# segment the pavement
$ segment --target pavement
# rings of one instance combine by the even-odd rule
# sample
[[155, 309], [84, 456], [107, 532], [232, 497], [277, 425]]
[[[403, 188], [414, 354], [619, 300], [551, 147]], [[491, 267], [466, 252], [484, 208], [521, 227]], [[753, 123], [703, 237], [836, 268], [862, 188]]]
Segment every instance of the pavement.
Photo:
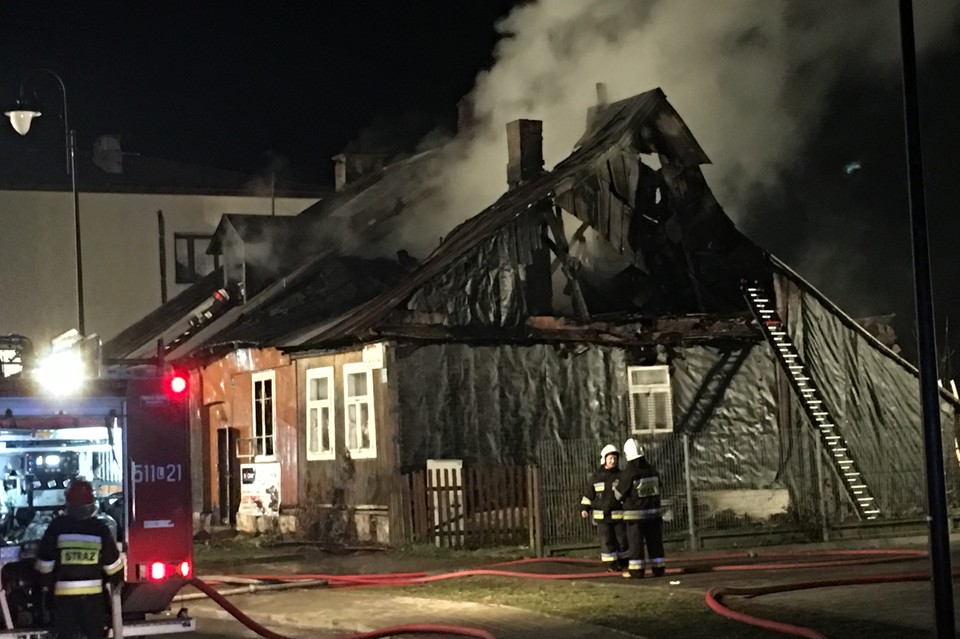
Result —
[[[288, 636], [322, 639], [413, 622], [469, 626], [487, 629], [500, 639], [524, 639], [532, 637], [549, 637], [559, 639], [594, 639], [598, 636], [643, 639], [636, 635], [505, 606], [389, 595], [380, 590], [373, 594], [357, 589], [312, 588], [233, 596], [231, 601], [254, 619]], [[724, 601], [733, 609], [773, 619], [781, 615], [794, 619], [815, 618], [826, 613], [836, 618], [877, 622], [905, 629], [905, 636], [917, 636], [930, 633], [934, 626], [931, 582], [922, 581], [802, 590], [753, 598], [729, 597]], [[929, 559], [919, 558], [887, 563], [850, 566], [735, 572], [694, 572], [657, 579], [621, 581], [642, 588], [671, 588], [700, 594], [717, 585], [748, 587], [860, 576], [929, 571]], [[448, 560], [405, 557], [394, 555], [358, 555], [303, 562], [272, 562], [268, 565], [247, 565], [237, 572], [303, 573], [312, 571], [344, 574], [414, 570], [440, 570], [453, 567]], [[923, 538], [844, 542], [730, 551], [730, 556], [761, 562], [766, 555], [795, 551], [806, 553], [853, 548], [922, 548]], [[214, 628], [227, 628], [229, 616], [208, 599], [184, 603], [197, 619], [201, 634], [220, 634]], [[540, 572], [568, 571], [570, 566], [544, 564]], [[687, 559], [726, 553], [704, 552], [683, 555]], [[602, 588], [609, 580], [583, 581]], [[960, 552], [953, 556], [954, 566], [960, 566]], [[956, 607], [960, 611], [960, 592], [956, 592]], [[235, 627], [228, 636], [240, 636]], [[474, 564], [493, 563], [479, 560]]]
[[[559, 639], [595, 639], [599, 636], [643, 639], [636, 635], [505, 606], [399, 596], [386, 596], [382, 593], [370, 594], [352, 590], [337, 590], [314, 588], [262, 593], [230, 597], [231, 602], [252, 618], [278, 632], [292, 634], [287, 629], [299, 630], [312, 629], [337, 635], [368, 632], [381, 628], [412, 623], [468, 626], [488, 630], [499, 639], [528, 639], [534, 637], [549, 637]], [[233, 617], [209, 600], [190, 601], [189, 613], [198, 619], [198, 628], [202, 633], [221, 634], [210, 630]]]

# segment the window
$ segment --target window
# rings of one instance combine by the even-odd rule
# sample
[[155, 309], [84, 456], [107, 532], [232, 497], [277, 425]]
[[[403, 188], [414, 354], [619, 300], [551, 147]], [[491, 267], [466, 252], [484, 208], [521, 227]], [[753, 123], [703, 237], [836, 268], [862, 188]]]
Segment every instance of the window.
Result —
[[219, 267], [219, 255], [207, 255], [206, 251], [213, 236], [202, 234], [174, 233], [175, 266], [175, 283], [188, 284], [196, 282]]
[[253, 430], [255, 461], [267, 461], [275, 459], [275, 420], [276, 416], [274, 400], [275, 394], [275, 371], [265, 371], [267, 372], [254, 373], [252, 377], [253, 385]]
[[344, 385], [345, 445], [353, 458], [376, 458], [376, 430], [373, 395], [373, 375], [371, 365], [364, 363], [343, 364]]
[[334, 399], [333, 380], [334, 370], [332, 366], [307, 370], [306, 426], [307, 430], [307, 460], [327, 460], [335, 458]]
[[668, 433], [673, 431], [672, 398], [668, 366], [628, 366], [630, 426], [632, 434]]

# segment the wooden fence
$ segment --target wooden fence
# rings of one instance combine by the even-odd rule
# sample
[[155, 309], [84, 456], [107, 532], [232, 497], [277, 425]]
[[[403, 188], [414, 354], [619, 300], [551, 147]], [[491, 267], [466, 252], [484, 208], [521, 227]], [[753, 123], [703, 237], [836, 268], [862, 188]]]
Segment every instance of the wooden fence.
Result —
[[539, 505], [539, 470], [533, 466], [507, 466], [492, 468], [469, 467], [461, 470], [439, 469], [417, 471], [402, 477], [409, 496], [410, 534], [415, 542], [435, 544], [439, 547], [467, 549], [508, 545], [528, 545], [538, 552], [541, 544]]

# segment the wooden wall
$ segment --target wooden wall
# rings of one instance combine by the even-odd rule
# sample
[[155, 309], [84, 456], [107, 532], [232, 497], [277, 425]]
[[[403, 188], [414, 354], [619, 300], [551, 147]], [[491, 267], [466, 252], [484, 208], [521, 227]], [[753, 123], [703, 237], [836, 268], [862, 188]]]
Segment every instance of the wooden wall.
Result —
[[[241, 439], [252, 437], [252, 375], [257, 372], [273, 370], [275, 374], [276, 442], [276, 457], [281, 466], [281, 509], [297, 506], [299, 499], [298, 452], [297, 434], [299, 425], [297, 404], [299, 391], [296, 368], [286, 356], [272, 349], [243, 349], [235, 351], [202, 369], [200, 376], [202, 385], [202, 403], [198, 412], [190, 414], [196, 428], [208, 428], [209, 444], [200, 452], [206, 456], [204, 486], [208, 491], [209, 506], [215, 514], [218, 510], [219, 488], [217, 461], [217, 429], [227, 427], [237, 428]], [[240, 459], [242, 463], [253, 460]], [[194, 477], [194, 483], [201, 480]]]
[[344, 381], [343, 364], [363, 362], [362, 349], [300, 358], [296, 360], [296, 374], [299, 387], [305, 390], [307, 371], [314, 368], [334, 367], [334, 433], [335, 460], [308, 460], [306, 435], [307, 423], [305, 391], [298, 398], [299, 406], [297, 416], [298, 431], [301, 435], [299, 444], [300, 474], [303, 487], [303, 502], [313, 507], [325, 508], [331, 506], [383, 512], [389, 510], [394, 479], [397, 467], [396, 409], [393, 379], [396, 371], [392, 365], [392, 348], [385, 346], [383, 366], [372, 370], [374, 411], [376, 422], [376, 458], [352, 459], [346, 449], [345, 438]]

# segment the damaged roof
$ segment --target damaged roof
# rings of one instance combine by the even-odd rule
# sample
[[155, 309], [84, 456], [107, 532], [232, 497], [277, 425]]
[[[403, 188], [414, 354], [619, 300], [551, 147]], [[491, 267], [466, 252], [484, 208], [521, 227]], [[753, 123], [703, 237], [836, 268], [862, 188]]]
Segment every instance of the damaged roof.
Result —
[[321, 220], [316, 227], [321, 235], [327, 233], [338, 236], [340, 250], [347, 253], [379, 242], [390, 233], [397, 218], [431, 196], [435, 191], [437, 180], [426, 179], [439, 173], [443, 169], [441, 149], [433, 149], [390, 163], [353, 183], [344, 191], [327, 200], [307, 208], [301, 215], [305, 218]]
[[[496, 203], [454, 229], [418, 269], [398, 281], [381, 273], [363, 286], [348, 282], [342, 286], [362, 288], [370, 295], [354, 298], [354, 307], [345, 301], [324, 305], [319, 301], [324, 295], [337, 295], [321, 281], [311, 287], [309, 278], [318, 277], [333, 264], [326, 259], [347, 249], [373, 244], [390, 232], [396, 217], [430, 196], [431, 181], [422, 177], [441, 170], [443, 155], [436, 149], [387, 165], [331, 199], [309, 208], [294, 219], [230, 214], [223, 216], [210, 251], [220, 252], [228, 224], [248, 243], [273, 235], [295, 242], [311, 236], [324, 243], [325, 228], [335, 233], [347, 227], [351, 232], [346, 242], [329, 243], [315, 249], [310, 257], [279, 275], [272, 274], [265, 287], [243, 305], [231, 308], [209, 325], [178, 344], [171, 357], [178, 357], [211, 345], [237, 343], [293, 347], [363, 338], [378, 324], [386, 324], [389, 314], [478, 245], [536, 205], [551, 200], [598, 231], [616, 250], [642, 252], [632, 241], [627, 228], [636, 204], [637, 175], [626, 159], [639, 153], [657, 153], [673, 161], [671, 179], [681, 179], [684, 170], [710, 161], [659, 88], [601, 108], [571, 155], [551, 171], [505, 193]], [[737, 232], [718, 206], [682, 222], [688, 238], [709, 237], [715, 247], [700, 246], [701, 252], [728, 253], [737, 276], [754, 262], [759, 251]], [[125, 340], [110, 344], [115, 356], [134, 357], [152, 353], [159, 338], [169, 341], [182, 337], [190, 310], [169, 304], [153, 314], [153, 322], [141, 322], [124, 332]], [[302, 293], [331, 313], [298, 312], [307, 306], [294, 302]], [[528, 223], [518, 245], [539, 242]], [[712, 269], [733, 282], [717, 259]], [[742, 300], [735, 285], [736, 309], [742, 311]], [[708, 193], [704, 184], [682, 185]], [[517, 247], [512, 252], [529, 254], [529, 247]], [[198, 298], [212, 291], [191, 290]], [[406, 274], [394, 267], [390, 275]], [[143, 328], [135, 338], [133, 328]]]
[[272, 301], [245, 313], [230, 325], [207, 340], [209, 344], [228, 343], [241, 343], [260, 347], [273, 345], [307, 323], [338, 316], [397, 283], [405, 273], [393, 259], [371, 259], [341, 256], [331, 256], [315, 262], [298, 277], [284, 278], [285, 284]]
[[[335, 322], [314, 325], [283, 345], [291, 349], [314, 346], [325, 343], [373, 338], [374, 329], [429, 282], [443, 274], [466, 253], [535, 206], [550, 199], [598, 231], [611, 246], [640, 253], [640, 247], [631, 247], [628, 227], [633, 219], [648, 212], [637, 210], [637, 171], [628, 167], [628, 158], [643, 153], [656, 153], [672, 162], [669, 168], [671, 179], [690, 182], [676, 185], [704, 198], [704, 205], [681, 221], [684, 242], [697, 242], [696, 249], [718, 259], [713, 284], [723, 281], [723, 304], [714, 304], [711, 310], [730, 308], [745, 310], [739, 288], [741, 276], [770, 274], [761, 250], [740, 234], [716, 203], [705, 184], [686, 177], [684, 169], [697, 169], [709, 160], [659, 88], [610, 105], [603, 109], [570, 156], [558, 164], [555, 169], [505, 193], [497, 202], [454, 229], [420, 267], [398, 285], [349, 312]], [[701, 291], [690, 295], [702, 298]]]
[[[209, 251], [221, 254], [228, 227], [235, 228], [245, 242], [255, 243], [265, 238], [280, 238], [279, 246], [292, 241], [296, 247], [311, 242], [307, 256], [271, 274], [270, 281], [241, 306], [233, 306], [200, 331], [190, 333], [189, 322], [196, 308], [224, 284], [222, 268], [161, 306], [105, 344], [110, 359], [153, 357], [159, 339], [168, 344], [189, 334], [169, 355], [173, 359], [189, 355], [195, 349], [239, 343], [269, 345], [271, 338], [292, 332], [297, 321], [309, 324], [319, 319], [334, 317], [385, 289], [385, 284], [393, 284], [407, 272], [394, 260], [339, 257], [356, 282], [342, 281], [339, 290], [326, 289], [337, 298], [331, 306], [323, 306], [319, 296], [337, 268], [331, 259], [341, 254], [342, 246], [325, 238], [325, 233], [339, 233], [339, 225], [348, 223], [349, 215], [363, 215], [363, 223], [354, 225], [353, 240], [362, 244], [373, 243], [385, 234], [379, 223], [389, 223], [395, 214], [397, 198], [390, 194], [403, 194], [403, 201], [411, 202], [411, 195], [404, 190], [436, 161], [436, 152], [425, 152], [387, 166], [326, 201], [319, 202], [296, 216], [262, 216], [227, 214], [222, 217]], [[311, 304], [294, 312], [287, 310], [286, 294], [294, 295], [294, 282], [301, 286], [296, 294], [307, 294], [324, 312], [310, 312]], [[276, 330], [267, 322], [252, 319], [268, 317], [270, 312], [259, 307], [275, 304], [279, 305], [273, 316], [277, 323]], [[341, 298], [345, 290], [354, 290], [359, 294], [348, 304]], [[327, 279], [310, 286], [311, 278], [324, 273]], [[265, 331], [263, 335], [254, 335], [257, 330]]]

